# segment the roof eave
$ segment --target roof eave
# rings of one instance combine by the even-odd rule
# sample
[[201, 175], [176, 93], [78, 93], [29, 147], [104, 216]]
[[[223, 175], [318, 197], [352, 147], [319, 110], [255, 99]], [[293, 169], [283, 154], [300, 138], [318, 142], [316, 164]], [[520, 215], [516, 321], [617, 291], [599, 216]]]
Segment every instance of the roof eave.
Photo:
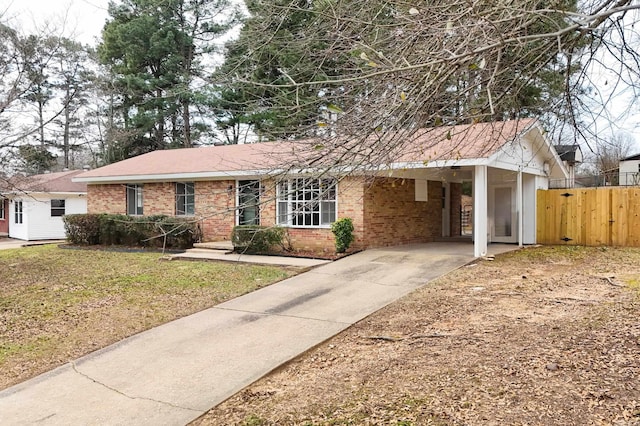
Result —
[[109, 176], [83, 177], [78, 177], [71, 179], [75, 182], [85, 182], [89, 184], [129, 183], [146, 182], [159, 182], [176, 181], [229, 179], [234, 179], [240, 177], [257, 176], [276, 173], [274, 170], [245, 170], [243, 171], [202, 172], [155, 174], [133, 175]]

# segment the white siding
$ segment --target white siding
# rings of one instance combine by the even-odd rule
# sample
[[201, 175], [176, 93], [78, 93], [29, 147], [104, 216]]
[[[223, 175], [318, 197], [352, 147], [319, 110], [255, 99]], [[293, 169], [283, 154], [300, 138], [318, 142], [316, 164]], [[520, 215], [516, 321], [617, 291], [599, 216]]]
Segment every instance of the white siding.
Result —
[[[15, 238], [24, 240], [28, 240], [28, 219], [24, 212], [26, 209], [27, 202], [21, 198], [16, 198], [11, 200], [9, 204], [9, 235], [11, 238]], [[23, 224], [15, 224], [15, 206], [17, 201], [23, 201]]]
[[619, 165], [619, 179], [620, 185], [640, 185], [640, 160], [629, 160], [627, 161], [621, 161]]
[[14, 212], [13, 207], [16, 203], [11, 203], [10, 237], [26, 240], [63, 239], [66, 237], [62, 217], [51, 217], [51, 199], [65, 199], [65, 214], [87, 213], [87, 207], [86, 196], [70, 195], [64, 195], [35, 194], [22, 198], [23, 204], [23, 224], [14, 224]]

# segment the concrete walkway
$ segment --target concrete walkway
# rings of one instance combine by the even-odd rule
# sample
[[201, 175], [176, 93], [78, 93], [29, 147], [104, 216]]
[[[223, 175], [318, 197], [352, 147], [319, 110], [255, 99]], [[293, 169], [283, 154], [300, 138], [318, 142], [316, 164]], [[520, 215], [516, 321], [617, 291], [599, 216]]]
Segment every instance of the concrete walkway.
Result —
[[330, 263], [326, 260], [307, 258], [280, 256], [252, 255], [218, 251], [203, 249], [191, 249], [184, 253], [174, 254], [169, 257], [173, 260], [206, 260], [248, 263], [265, 265], [284, 266], [293, 266], [303, 268], [314, 267]]
[[0, 238], [0, 250], [9, 249], [13, 249], [25, 247], [42, 245], [53, 244], [62, 244], [66, 242], [64, 239], [60, 240], [40, 240], [28, 241], [11, 238]]
[[[336, 261], [201, 312], [144, 332], [60, 367], [52, 371], [0, 392], [0, 425], [42, 424], [47, 425], [184, 425], [282, 364], [433, 279], [472, 261], [473, 245], [466, 243], [432, 243], [383, 249], [368, 250]], [[490, 253], [512, 250], [517, 246], [494, 245], [490, 247]]]

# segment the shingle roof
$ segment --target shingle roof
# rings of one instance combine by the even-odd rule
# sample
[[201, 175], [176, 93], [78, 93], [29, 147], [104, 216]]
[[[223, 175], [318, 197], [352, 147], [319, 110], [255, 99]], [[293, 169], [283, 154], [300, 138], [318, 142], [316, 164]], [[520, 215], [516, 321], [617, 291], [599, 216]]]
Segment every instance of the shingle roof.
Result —
[[341, 138], [270, 142], [235, 145], [229, 145], [155, 151], [86, 172], [77, 177], [84, 181], [125, 176], [133, 178], [137, 177], [202, 173], [225, 173], [231, 176], [240, 172], [259, 171], [278, 169], [317, 167], [323, 164], [335, 163], [345, 166], [366, 164], [373, 165], [441, 160], [478, 159], [489, 157], [505, 144], [515, 138], [534, 123], [534, 119], [489, 123], [480, 123], [469, 125], [447, 126], [410, 132], [406, 131], [369, 137], [363, 140]]
[[84, 172], [83, 170], [68, 171], [35, 175], [24, 177], [15, 176], [9, 179], [5, 190], [8, 192], [55, 192], [66, 193], [79, 192], [77, 193], [87, 192], [87, 184], [82, 182], [73, 182], [72, 178]]
[[622, 159], [621, 161], [625, 161], [640, 160], [640, 154], [635, 154]]

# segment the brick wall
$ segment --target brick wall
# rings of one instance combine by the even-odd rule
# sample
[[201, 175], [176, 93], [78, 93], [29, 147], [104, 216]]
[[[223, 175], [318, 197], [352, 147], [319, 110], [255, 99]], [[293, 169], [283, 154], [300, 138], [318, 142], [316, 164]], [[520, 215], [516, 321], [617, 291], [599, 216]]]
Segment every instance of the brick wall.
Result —
[[[362, 203], [363, 199], [363, 182], [362, 178], [347, 177], [338, 181], [338, 218], [350, 217], [354, 224], [354, 232], [355, 240], [350, 247], [349, 251], [364, 248], [364, 227]], [[288, 233], [294, 250], [322, 252], [335, 252], [335, 237], [329, 228], [289, 228]], [[262, 182], [263, 191], [261, 195], [261, 225], [266, 226], [272, 226], [276, 224], [276, 191], [274, 181], [270, 179]]]
[[236, 182], [233, 180], [226, 180], [222, 181], [209, 181], [195, 182], [195, 216], [201, 220], [201, 227], [204, 241], [212, 241], [229, 240], [235, 223]]
[[462, 193], [462, 183], [450, 183], [450, 236], [461, 236], [461, 209], [462, 205], [461, 201]]
[[[235, 222], [235, 181], [226, 180], [224, 181], [213, 181], [195, 182], [195, 217], [200, 220], [204, 241], [228, 240]], [[88, 185], [88, 213], [126, 214], [126, 184], [110, 184], [108, 185]], [[162, 182], [160, 183], [145, 183], [143, 187], [143, 211], [145, 215], [175, 215], [175, 182]]]
[[442, 184], [438, 181], [428, 181], [428, 202], [415, 202], [415, 181], [411, 179], [385, 178], [376, 178], [366, 184], [364, 196], [364, 238], [366, 247], [375, 247], [414, 243], [429, 242], [442, 235]]
[[160, 183], [145, 183], [143, 186], [143, 211], [144, 215], [166, 215], [171, 216], [175, 214], [175, 182], [162, 182]]
[[104, 185], [87, 185], [87, 209], [88, 213], [126, 214], [126, 187], [122, 184], [112, 184]]
[[9, 200], [5, 198], [0, 198], [0, 203], [2, 203], [2, 205], [4, 213], [4, 217], [0, 217], [0, 233], [4, 234], [8, 234], [9, 230]]
[[[428, 181], [429, 202], [415, 202], [415, 182], [410, 179], [382, 178], [368, 179], [357, 177], [346, 177], [338, 182], [338, 218], [348, 217], [353, 220], [355, 240], [350, 250], [393, 245], [432, 241], [441, 235], [442, 212], [441, 205], [441, 183], [437, 181]], [[195, 216], [200, 220], [204, 241], [228, 240], [235, 224], [236, 182], [232, 180], [195, 182]], [[88, 185], [88, 212], [93, 213], [126, 214], [126, 195], [125, 184], [108, 185]], [[175, 183], [144, 183], [144, 215], [160, 214], [173, 215], [175, 211]], [[329, 228], [289, 228], [289, 234], [294, 248], [299, 250], [333, 252], [335, 248], [334, 236]], [[265, 226], [275, 225], [276, 219], [275, 185], [272, 179], [262, 181], [261, 206], [261, 224]], [[459, 184], [451, 184], [452, 214], [452, 235], [459, 235], [459, 214], [459, 206], [454, 205], [461, 189]], [[457, 234], [453, 234], [454, 226], [458, 228]]]

